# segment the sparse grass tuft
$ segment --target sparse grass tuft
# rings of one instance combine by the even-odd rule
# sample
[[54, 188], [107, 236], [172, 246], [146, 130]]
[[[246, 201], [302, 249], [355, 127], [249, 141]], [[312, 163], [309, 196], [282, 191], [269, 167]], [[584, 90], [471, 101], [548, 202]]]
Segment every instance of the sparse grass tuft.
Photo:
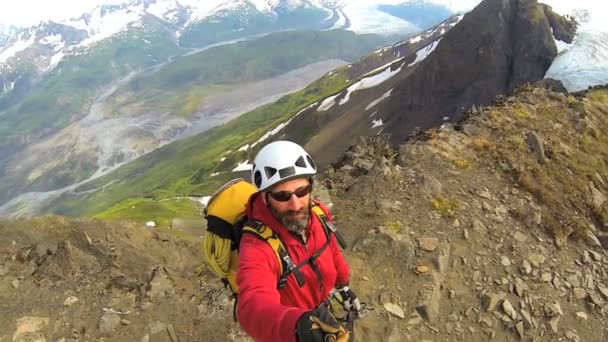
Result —
[[383, 226], [397, 233], [402, 231], [404, 227], [401, 221], [390, 221], [385, 223], [381, 226]]
[[472, 138], [471, 145], [475, 151], [476, 150], [478, 152], [492, 150], [496, 148], [495, 143], [491, 142], [487, 137], [481, 136], [473, 139]]
[[459, 204], [457, 200], [449, 198], [433, 198], [431, 201], [432, 208], [443, 216], [446, 217], [452, 217], [456, 214], [459, 209]]
[[464, 170], [470, 169], [471, 165], [471, 162], [467, 159], [462, 158], [458, 158], [453, 161], [454, 165], [458, 168]]

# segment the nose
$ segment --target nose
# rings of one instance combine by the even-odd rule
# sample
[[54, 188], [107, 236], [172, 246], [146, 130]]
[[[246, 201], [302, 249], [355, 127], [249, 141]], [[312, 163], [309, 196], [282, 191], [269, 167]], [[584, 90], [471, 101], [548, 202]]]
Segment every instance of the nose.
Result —
[[290, 198], [287, 202], [287, 207], [288, 205], [289, 210], [298, 210], [300, 209], [300, 205], [297, 196], [294, 195], [296, 194], [292, 194]]

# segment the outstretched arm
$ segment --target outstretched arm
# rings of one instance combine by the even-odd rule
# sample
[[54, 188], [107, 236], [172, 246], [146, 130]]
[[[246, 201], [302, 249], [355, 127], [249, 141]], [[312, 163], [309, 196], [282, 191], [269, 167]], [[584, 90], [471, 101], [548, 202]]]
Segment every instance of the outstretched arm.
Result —
[[257, 341], [295, 341], [296, 322], [306, 311], [298, 308], [285, 306], [280, 303], [280, 295], [276, 285], [279, 278], [279, 266], [277, 258], [269, 245], [265, 242], [246, 234], [241, 241], [240, 250], [239, 271], [237, 277], [237, 282], [239, 286], [239, 297], [237, 311], [237, 316], [243, 330]]

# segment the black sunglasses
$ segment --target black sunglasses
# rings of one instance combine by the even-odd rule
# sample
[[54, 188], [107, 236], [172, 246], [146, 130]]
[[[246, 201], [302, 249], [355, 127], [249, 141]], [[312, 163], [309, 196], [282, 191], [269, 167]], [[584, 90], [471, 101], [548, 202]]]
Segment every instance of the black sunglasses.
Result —
[[274, 200], [281, 202], [285, 202], [289, 201], [294, 194], [299, 198], [301, 198], [307, 195], [311, 192], [312, 188], [312, 184], [307, 184], [309, 185], [302, 186], [292, 191], [267, 192]]

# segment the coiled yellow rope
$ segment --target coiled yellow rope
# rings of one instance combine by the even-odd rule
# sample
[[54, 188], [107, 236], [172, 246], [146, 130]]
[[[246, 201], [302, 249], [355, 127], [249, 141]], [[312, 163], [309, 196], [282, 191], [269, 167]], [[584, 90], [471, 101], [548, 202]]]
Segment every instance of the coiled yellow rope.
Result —
[[230, 270], [231, 248], [231, 240], [222, 238], [215, 234], [207, 232], [203, 240], [203, 248], [205, 257], [212, 272], [223, 279], [228, 276]]

